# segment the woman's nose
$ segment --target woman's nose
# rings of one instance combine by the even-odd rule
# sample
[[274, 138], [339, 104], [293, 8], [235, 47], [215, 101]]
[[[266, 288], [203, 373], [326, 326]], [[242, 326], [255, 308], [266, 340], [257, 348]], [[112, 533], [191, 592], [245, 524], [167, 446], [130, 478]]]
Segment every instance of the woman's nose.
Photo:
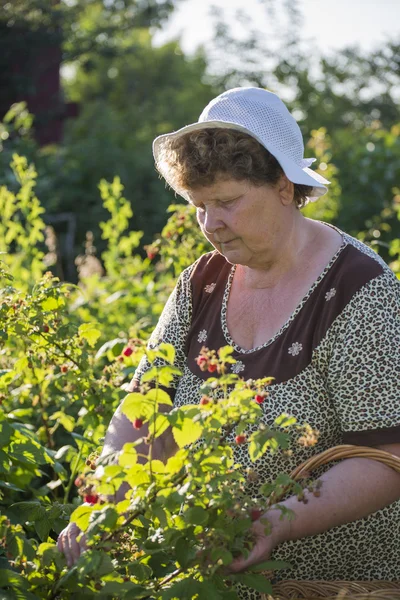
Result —
[[204, 214], [203, 227], [206, 233], [211, 234], [215, 234], [213, 233], [225, 225], [223, 223], [218, 215], [217, 211], [211, 209], [207, 209]]

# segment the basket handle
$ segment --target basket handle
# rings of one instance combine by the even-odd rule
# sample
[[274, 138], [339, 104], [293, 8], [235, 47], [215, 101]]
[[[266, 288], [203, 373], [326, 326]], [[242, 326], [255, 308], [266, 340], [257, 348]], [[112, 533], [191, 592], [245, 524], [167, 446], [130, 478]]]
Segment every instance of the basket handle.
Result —
[[291, 472], [291, 478], [297, 481], [321, 466], [333, 461], [349, 458], [366, 458], [373, 459], [392, 468], [400, 474], [400, 457], [394, 455], [386, 451], [371, 447], [352, 445], [340, 445], [329, 449], [309, 458]]

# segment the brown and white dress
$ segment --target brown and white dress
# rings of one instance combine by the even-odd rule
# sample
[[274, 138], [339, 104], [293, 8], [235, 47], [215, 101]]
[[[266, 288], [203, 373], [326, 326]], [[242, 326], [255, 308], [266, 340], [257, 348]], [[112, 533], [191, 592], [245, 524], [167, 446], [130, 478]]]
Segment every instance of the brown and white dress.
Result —
[[[162, 341], [174, 344], [176, 351], [176, 364], [183, 372], [173, 389], [175, 407], [196, 402], [200, 397], [199, 387], [208, 374], [201, 371], [195, 361], [203, 345], [216, 350], [228, 344], [234, 347], [234, 357], [237, 361], [231, 369], [246, 379], [273, 376], [275, 380], [263, 405], [265, 423], [272, 426], [275, 418], [284, 413], [294, 415], [300, 423], [305, 422], [320, 431], [319, 443], [311, 448], [298, 447], [290, 459], [266, 455], [254, 465], [249, 460], [246, 449], [237, 448], [237, 459], [244, 467], [253, 466], [265, 482], [271, 480], [282, 472], [288, 472], [312, 455], [342, 443], [376, 446], [380, 444], [400, 442], [400, 398], [398, 376], [400, 372], [400, 283], [379, 256], [355, 238], [342, 232], [342, 245], [284, 325], [272, 339], [254, 349], [246, 350], [238, 346], [230, 336], [226, 322], [227, 305], [235, 268], [216, 251], [204, 255], [182, 273], [167, 303], [149, 343], [153, 347]], [[275, 551], [273, 557], [290, 561], [292, 569], [278, 574], [278, 578], [312, 580], [400, 580], [400, 500], [360, 520], [334, 528], [316, 536], [283, 543]], [[135, 380], [139, 379], [148, 366], [144, 358], [136, 371]], [[260, 598], [257, 592], [249, 592], [242, 597], [250, 599]]]

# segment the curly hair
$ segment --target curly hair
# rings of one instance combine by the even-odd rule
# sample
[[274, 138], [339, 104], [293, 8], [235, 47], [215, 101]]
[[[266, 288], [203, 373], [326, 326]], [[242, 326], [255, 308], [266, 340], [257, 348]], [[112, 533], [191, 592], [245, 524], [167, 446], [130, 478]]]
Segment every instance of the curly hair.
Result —
[[[158, 169], [161, 174], [167, 170], [169, 175], [170, 183], [175, 190], [189, 190], [211, 185], [221, 179], [234, 179], [238, 181], [248, 180], [255, 185], [275, 184], [284, 173], [276, 158], [253, 137], [240, 131], [226, 128], [209, 128], [187, 133], [175, 139], [167, 139], [162, 145], [158, 159]], [[307, 197], [312, 193], [312, 186], [294, 184], [294, 203], [299, 208], [305, 205]]]

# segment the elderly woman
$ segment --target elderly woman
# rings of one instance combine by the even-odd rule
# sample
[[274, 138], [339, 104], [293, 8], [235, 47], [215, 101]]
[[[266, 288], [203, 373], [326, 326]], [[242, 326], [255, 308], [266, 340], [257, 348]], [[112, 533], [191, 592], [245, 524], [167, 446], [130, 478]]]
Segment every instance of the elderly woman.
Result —
[[[309, 168], [313, 160], [303, 158], [303, 141], [299, 127], [280, 99], [274, 93], [259, 88], [237, 88], [221, 94], [206, 107], [198, 122], [154, 140], [154, 153], [157, 167], [170, 186], [196, 208], [200, 229], [216, 250], [201, 257], [182, 273], [149, 342], [152, 347], [163, 341], [175, 345], [177, 365], [183, 373], [170, 391], [176, 407], [193, 402], [206, 375], [195, 361], [203, 344], [212, 350], [228, 344], [234, 347], [234, 371], [247, 379], [271, 376], [275, 378], [263, 407], [265, 422], [271, 425], [282, 412], [295, 415], [300, 422], [307, 422], [320, 431], [320, 440], [315, 448], [299, 448], [288, 461], [267, 455], [256, 464], [260, 478], [268, 481], [316, 453], [344, 442], [377, 447], [400, 456], [400, 412], [397, 380], [400, 364], [400, 284], [385, 263], [365, 245], [331, 225], [305, 218], [298, 208], [326, 193], [328, 182]], [[282, 503], [294, 511], [294, 521], [279, 520], [280, 511], [268, 513], [273, 532], [267, 538], [259, 521], [253, 525], [259, 540], [248, 558], [236, 560], [231, 569], [237, 572], [272, 555], [289, 561], [293, 568], [283, 576], [293, 579], [326, 580], [400, 580], [400, 544], [398, 539], [400, 516], [400, 476], [383, 465], [368, 459], [348, 459], [326, 470], [321, 477], [323, 484], [321, 498], [310, 494], [305, 505], [292, 496]], [[117, 450], [139, 436], [126, 417], [117, 410], [107, 432], [104, 455]], [[73, 526], [61, 533], [59, 543], [71, 564], [80, 553]], [[165, 456], [174, 452], [174, 442], [166, 435], [162, 449]], [[149, 367], [144, 358], [135, 373], [134, 386]], [[237, 461], [247, 467], [247, 452], [237, 448]], [[258, 598], [256, 592], [247, 592], [246, 598]]]

